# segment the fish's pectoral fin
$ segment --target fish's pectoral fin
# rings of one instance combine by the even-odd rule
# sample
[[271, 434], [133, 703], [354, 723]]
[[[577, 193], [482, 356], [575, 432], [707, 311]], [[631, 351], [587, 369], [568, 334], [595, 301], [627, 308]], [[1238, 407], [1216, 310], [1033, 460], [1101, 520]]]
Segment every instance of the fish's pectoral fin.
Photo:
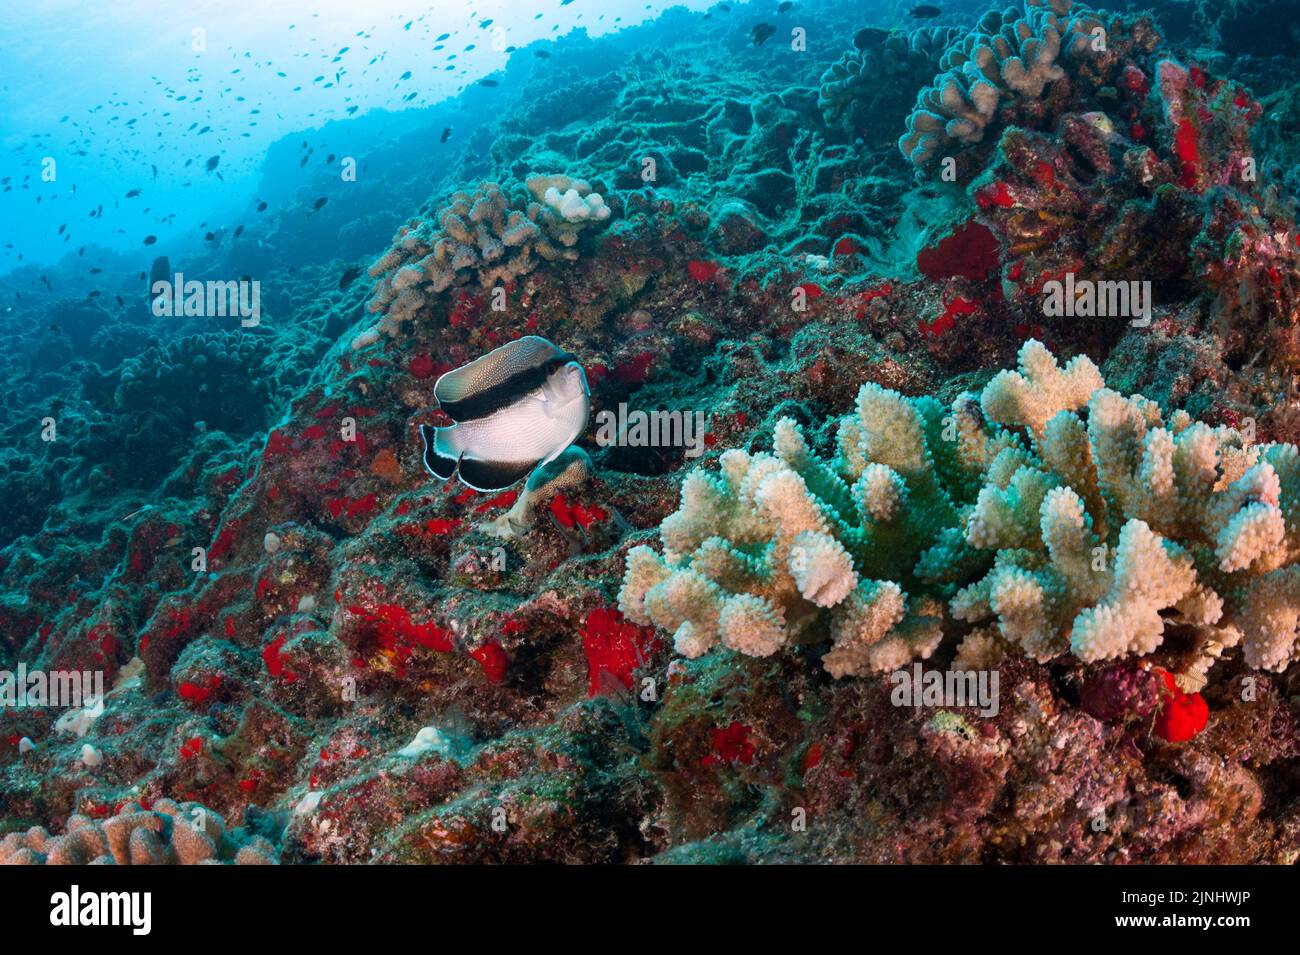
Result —
[[538, 463], [537, 461], [491, 461], [462, 456], [459, 463], [459, 475], [462, 482], [473, 489], [484, 492], [503, 491], [528, 475]]
[[424, 443], [423, 464], [429, 472], [442, 479], [449, 479], [455, 475], [459, 461], [459, 454], [452, 449], [443, 432], [450, 432], [452, 428], [437, 428], [427, 425], [420, 425], [420, 433]]

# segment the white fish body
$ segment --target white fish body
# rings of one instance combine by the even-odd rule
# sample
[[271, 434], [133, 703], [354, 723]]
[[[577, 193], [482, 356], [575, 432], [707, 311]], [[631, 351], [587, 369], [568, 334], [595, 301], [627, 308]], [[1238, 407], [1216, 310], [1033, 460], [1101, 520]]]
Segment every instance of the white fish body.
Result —
[[420, 427], [425, 444], [424, 464], [431, 473], [445, 479], [456, 475], [465, 484], [481, 492], [506, 489], [561, 453], [585, 430], [589, 414], [589, 390], [582, 366], [572, 357], [541, 337], [529, 336], [503, 346], [458, 369], [443, 375], [434, 386], [441, 408], [457, 423], [447, 428]]

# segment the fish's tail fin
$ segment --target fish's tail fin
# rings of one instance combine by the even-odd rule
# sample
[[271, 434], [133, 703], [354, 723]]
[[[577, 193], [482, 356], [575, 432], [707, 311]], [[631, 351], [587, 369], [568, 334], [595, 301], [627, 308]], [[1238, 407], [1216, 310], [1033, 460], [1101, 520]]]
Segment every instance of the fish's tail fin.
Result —
[[428, 425], [420, 425], [420, 432], [424, 445], [423, 463], [428, 471], [441, 479], [449, 479], [455, 475], [459, 461], [460, 453], [455, 449], [452, 434], [456, 427], [432, 427]]

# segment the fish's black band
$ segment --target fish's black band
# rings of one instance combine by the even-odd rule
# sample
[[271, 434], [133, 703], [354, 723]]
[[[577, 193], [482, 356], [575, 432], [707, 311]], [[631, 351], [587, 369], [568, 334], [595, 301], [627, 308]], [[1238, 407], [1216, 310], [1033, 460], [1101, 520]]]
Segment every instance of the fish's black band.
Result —
[[568, 363], [578, 361], [573, 355], [566, 352], [561, 352], [539, 365], [522, 369], [496, 385], [457, 401], [440, 403], [440, 408], [455, 421], [464, 422], [486, 417], [513, 404], [529, 392], [543, 385], [550, 375]]

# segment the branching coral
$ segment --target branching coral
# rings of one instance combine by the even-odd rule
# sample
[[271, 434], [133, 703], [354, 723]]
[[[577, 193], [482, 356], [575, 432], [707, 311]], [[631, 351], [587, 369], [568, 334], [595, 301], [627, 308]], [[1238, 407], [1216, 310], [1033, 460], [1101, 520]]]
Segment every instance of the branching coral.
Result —
[[[485, 288], [512, 281], [534, 269], [539, 261], [576, 260], [578, 253], [575, 247], [583, 231], [609, 219], [611, 213], [602, 196], [585, 181], [562, 175], [534, 175], [527, 178], [525, 186], [508, 190], [488, 181], [471, 192], [457, 192], [431, 219], [414, 219], [400, 228], [392, 246], [368, 271], [377, 280], [368, 311], [385, 314], [376, 330], [394, 334], [403, 321], [413, 318], [429, 297], [475, 278]], [[376, 338], [373, 332], [361, 340], [362, 345]]]
[[897, 666], [914, 656], [927, 656], [939, 645], [942, 608], [935, 600], [919, 599], [908, 606], [900, 582], [911, 585], [924, 550], [956, 528], [959, 515], [952, 492], [969, 494], [979, 473], [980, 458], [993, 448], [988, 441], [943, 442], [943, 407], [931, 398], [909, 399], [869, 383], [859, 391], [856, 415], [844, 418], [838, 426], [838, 453], [829, 463], [813, 453], [797, 423], [783, 418], [774, 431], [775, 454], [723, 453], [719, 478], [695, 470], [683, 484], [681, 508], [662, 523], [663, 558], [645, 546], [631, 550], [619, 608], [636, 623], [652, 623], [672, 633], [677, 651], [694, 658], [720, 643], [745, 654], [768, 655], [814, 626], [828, 608], [834, 645], [823, 662], [836, 676]]
[[822, 663], [835, 676], [892, 668], [937, 649], [944, 622], [975, 624], [958, 656], [965, 661], [997, 658], [996, 642], [1043, 662], [1068, 653], [1086, 662], [1155, 651], [1173, 626], [1196, 640], [1189, 676], [1198, 680], [1223, 651], [1243, 640], [1250, 665], [1280, 670], [1296, 657], [1300, 608], [1300, 451], [1288, 444], [1253, 446], [1235, 429], [1208, 427], [1177, 411], [1166, 426], [1156, 403], [1107, 389], [1095, 364], [1080, 356], [1062, 368], [1044, 346], [1032, 340], [1022, 348], [1018, 370], [1000, 372], [977, 396], [962, 394], [947, 414], [932, 398], [907, 398], [869, 383], [859, 391], [856, 413], [837, 422], [837, 454], [828, 462], [812, 452], [795, 422], [784, 418], [775, 426], [774, 454], [725, 451], [717, 478], [696, 470], [683, 483], [681, 508], [662, 523], [663, 556], [644, 546], [631, 550], [619, 604], [627, 618], [672, 632], [677, 651], [694, 658], [720, 643], [748, 655], [767, 656], [796, 639], [817, 639], [826, 623], [833, 642]]
[[974, 29], [945, 52], [940, 62], [941, 73], [918, 95], [915, 108], [907, 120], [907, 132], [899, 139], [899, 148], [918, 168], [926, 165], [944, 149], [958, 149], [983, 141], [987, 129], [1007, 104], [1041, 99], [1047, 86], [1108, 48], [1111, 23], [1085, 8], [1074, 9], [1073, 0], [1027, 0], [1023, 9], [1013, 7], [987, 12]]
[[228, 831], [221, 815], [194, 802], [182, 803], [162, 798], [149, 811], [130, 803], [115, 815], [98, 822], [80, 814], [70, 817], [62, 835], [52, 835], [40, 827], [6, 835], [0, 843], [0, 864], [17, 865], [47, 864], [54, 865], [110, 864], [122, 865], [197, 864], [277, 864], [279, 851], [263, 836], [247, 836], [240, 830]]

